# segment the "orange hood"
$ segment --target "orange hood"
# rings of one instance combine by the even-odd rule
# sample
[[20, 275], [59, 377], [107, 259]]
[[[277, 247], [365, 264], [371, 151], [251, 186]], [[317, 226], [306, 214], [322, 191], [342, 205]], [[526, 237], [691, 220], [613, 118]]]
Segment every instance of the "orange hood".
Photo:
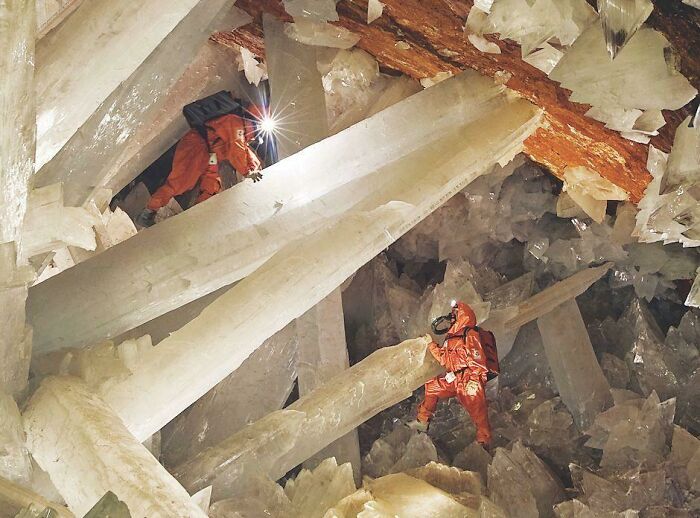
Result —
[[455, 321], [449, 329], [448, 333], [454, 335], [461, 335], [465, 327], [474, 327], [477, 323], [475, 314], [471, 307], [460, 300], [453, 309], [452, 311], [455, 316]]

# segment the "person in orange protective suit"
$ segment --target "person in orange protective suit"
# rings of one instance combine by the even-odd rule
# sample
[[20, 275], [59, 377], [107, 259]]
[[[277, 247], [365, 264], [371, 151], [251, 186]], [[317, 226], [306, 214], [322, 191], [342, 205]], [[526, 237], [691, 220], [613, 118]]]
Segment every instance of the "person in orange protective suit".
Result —
[[476, 440], [487, 449], [490, 448], [491, 434], [485, 391], [488, 371], [485, 355], [478, 330], [474, 329], [477, 323], [474, 311], [470, 306], [462, 302], [457, 302], [453, 307], [451, 314], [451, 324], [442, 348], [434, 341], [429, 344], [429, 350], [447, 372], [428, 381], [425, 385], [425, 398], [418, 408], [417, 419], [413, 427], [425, 432], [436, 408], [439, 400], [457, 396], [459, 402], [469, 414], [477, 429]]
[[145, 209], [137, 218], [136, 223], [143, 227], [151, 226], [156, 212], [173, 198], [196, 188], [199, 192], [194, 203], [200, 203], [221, 191], [221, 178], [219, 174], [219, 164], [227, 160], [239, 174], [252, 178], [255, 183], [262, 178], [260, 160], [248, 144], [255, 139], [256, 130], [255, 125], [251, 120], [232, 114], [227, 114], [206, 122], [207, 142], [198, 130], [192, 129], [179, 141], [175, 151], [172, 168], [165, 183], [151, 197]]

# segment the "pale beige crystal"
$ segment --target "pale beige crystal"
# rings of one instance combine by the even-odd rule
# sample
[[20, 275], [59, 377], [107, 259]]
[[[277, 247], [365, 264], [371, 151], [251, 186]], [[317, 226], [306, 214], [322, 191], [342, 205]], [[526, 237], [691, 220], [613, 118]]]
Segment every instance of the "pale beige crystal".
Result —
[[106, 0], [84, 2], [60, 27], [38, 42], [37, 49], [36, 91], [37, 95], [37, 168], [41, 167], [55, 156], [100, 105], [137, 68], [198, 2], [194, 0], [170, 0], [166, 2], [143, 2], [132, 0], [117, 3]]
[[52, 160], [42, 166], [35, 176], [36, 186], [44, 186], [63, 181], [66, 204], [79, 207], [93, 195], [93, 191], [106, 187], [117, 193], [173, 145], [189, 129], [182, 113], [182, 107], [195, 99], [201, 98], [221, 90], [231, 90], [238, 96], [244, 96], [240, 75], [228, 49], [223, 49], [210, 43], [209, 38], [214, 31], [223, 29], [230, 30], [250, 21], [250, 16], [231, 6], [232, 0], [209, 0], [200, 2], [168, 35], [148, 57], [91, 115]]
[[273, 479], [277, 479], [333, 441], [344, 435], [380, 411], [404, 399], [428, 379], [440, 372], [441, 368], [427, 351], [428, 337], [404, 342], [396, 346], [381, 349], [283, 410], [270, 414], [214, 447], [204, 451], [191, 461], [176, 468], [175, 475], [190, 492], [214, 483], [214, 492], [226, 493], [250, 470], [258, 469]]
[[82, 516], [108, 491], [112, 491], [127, 504], [134, 516], [147, 516], [155, 518], [202, 518], [206, 516], [191, 500], [187, 493], [158, 462], [126, 429], [112, 410], [78, 379], [67, 377], [46, 378], [30, 401], [23, 415], [29, 448], [34, 458], [48, 473], [73, 513]]

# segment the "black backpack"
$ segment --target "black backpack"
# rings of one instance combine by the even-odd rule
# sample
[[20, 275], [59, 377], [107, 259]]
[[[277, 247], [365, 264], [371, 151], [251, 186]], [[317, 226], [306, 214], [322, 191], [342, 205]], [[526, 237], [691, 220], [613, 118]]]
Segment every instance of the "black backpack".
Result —
[[199, 132], [207, 142], [206, 127], [206, 123], [211, 120], [227, 114], [233, 114], [243, 118], [244, 110], [240, 102], [232, 97], [229, 91], [221, 91], [210, 96], [193, 102], [183, 107], [183, 114], [189, 125], [193, 129]]

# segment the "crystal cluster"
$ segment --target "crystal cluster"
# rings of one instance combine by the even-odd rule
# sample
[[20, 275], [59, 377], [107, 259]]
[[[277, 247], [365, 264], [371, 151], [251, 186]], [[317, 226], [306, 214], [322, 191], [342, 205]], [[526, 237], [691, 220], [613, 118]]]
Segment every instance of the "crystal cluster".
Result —
[[663, 241], [664, 244], [678, 242], [687, 247], [696, 247], [700, 245], [700, 195], [697, 191], [700, 187], [700, 127], [697, 123], [691, 124], [690, 116], [677, 129], [672, 150], [669, 156], [650, 146], [648, 168], [653, 177], [640, 203], [635, 232], [641, 242], [650, 242]]
[[[595, 11], [583, 0], [569, 0], [558, 2], [550, 0], [536, 0], [532, 2], [525, 0], [496, 0], [492, 2], [475, 2], [476, 9], [470, 10], [466, 30], [475, 37], [469, 40], [478, 47], [487, 41], [480, 35], [498, 33], [501, 39], [511, 39], [521, 45], [523, 58], [539, 49], [546, 49], [551, 47], [546, 43], [552, 40], [563, 46], [571, 45], [583, 30], [595, 17]], [[495, 51], [487, 43], [482, 50], [488, 52]]]
[[496, 33], [500, 39], [510, 39], [520, 44], [524, 61], [541, 70], [564, 87], [573, 91], [570, 100], [591, 105], [586, 115], [604, 123], [608, 128], [621, 132], [623, 137], [646, 144], [666, 122], [661, 110], [677, 110], [691, 100], [698, 93], [676, 69], [671, 46], [662, 34], [641, 26], [653, 9], [651, 0], [598, 0], [599, 20], [591, 6], [583, 0], [554, 1], [550, 0], [496, 0], [475, 3], [468, 15], [465, 30], [468, 40], [482, 52], [500, 53], [500, 47], [483, 35]]
[[323, 75], [323, 84], [326, 95], [326, 103], [330, 133], [334, 134], [408, 97], [421, 89], [417, 82], [404, 76], [394, 77], [380, 73], [376, 59], [361, 49], [334, 51], [324, 59], [319, 60], [318, 67]]
[[606, 46], [601, 25], [596, 23], [592, 25], [577, 39], [548, 76], [572, 91], [571, 100], [593, 106], [586, 114], [606, 124], [608, 128], [619, 131], [627, 138], [646, 143], [665, 122], [660, 110], [675, 110], [681, 108], [698, 93], [667, 59], [669, 43], [662, 34], [651, 29], [643, 28], [636, 32], [616, 58], [611, 62]]

